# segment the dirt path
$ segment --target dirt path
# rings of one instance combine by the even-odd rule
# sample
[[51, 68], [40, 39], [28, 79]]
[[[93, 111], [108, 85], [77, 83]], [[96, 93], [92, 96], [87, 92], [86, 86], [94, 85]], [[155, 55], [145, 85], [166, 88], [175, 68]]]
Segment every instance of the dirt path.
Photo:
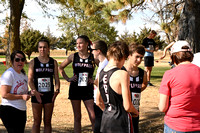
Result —
[[[163, 120], [164, 114], [159, 111], [157, 105], [158, 105], [159, 95], [158, 91], [160, 82], [159, 84], [158, 82], [155, 87], [147, 87], [145, 91], [143, 93], [142, 91], [140, 110], [140, 132], [143, 133], [162, 133], [163, 131]], [[53, 114], [52, 121], [53, 133], [73, 133], [73, 113], [70, 101], [68, 99], [68, 85], [69, 85], [66, 81], [62, 80], [61, 81], [61, 92], [58, 96], [55, 103], [54, 113]], [[82, 105], [82, 132], [85, 133], [92, 133], [91, 128], [91, 126], [88, 115], [85, 108], [83, 104]], [[30, 99], [27, 103], [27, 122], [26, 126], [25, 133], [30, 133], [32, 128], [33, 120], [31, 104]], [[0, 133], [6, 133], [5, 127], [3, 125], [1, 119], [0, 121]], [[168, 58], [162, 61], [166, 63], [155, 63], [156, 66], [161, 66], [165, 65], [168, 66], [167, 62]], [[43, 122], [42, 125], [41, 129], [43, 132]]]
[[[142, 94], [140, 110], [140, 129], [141, 133], [161, 133], [163, 130], [163, 114], [159, 112], [158, 108], [157, 108], [159, 97], [158, 90], [158, 86], [156, 87], [147, 87], [147, 88]], [[61, 83], [61, 92], [57, 98], [55, 104], [55, 106], [52, 120], [53, 132], [54, 133], [73, 133], [73, 113], [70, 101], [67, 99], [68, 95], [68, 83], [62, 80]], [[89, 119], [85, 108], [83, 104], [82, 105], [82, 128], [84, 133], [91, 133], [91, 127]], [[30, 100], [27, 103], [27, 118], [26, 133], [30, 133], [33, 122], [32, 110]], [[0, 123], [0, 133], [2, 133], [6, 132], [4, 126], [3, 127], [1, 120]], [[41, 130], [43, 130], [43, 122], [42, 125]]]

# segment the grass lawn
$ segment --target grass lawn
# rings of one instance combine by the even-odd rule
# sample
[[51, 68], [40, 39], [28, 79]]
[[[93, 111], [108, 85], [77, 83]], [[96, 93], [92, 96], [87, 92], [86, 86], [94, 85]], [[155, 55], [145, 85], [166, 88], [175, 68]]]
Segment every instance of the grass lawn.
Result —
[[[162, 78], [163, 75], [165, 71], [170, 69], [170, 67], [168, 66], [157, 66], [153, 67], [153, 68], [151, 76], [151, 82], [154, 84], [159, 84], [161, 82]], [[74, 76], [73, 75], [73, 73], [72, 64], [71, 64], [69, 65], [65, 68], [65, 70], [66, 74], [70, 77]], [[6, 68], [2, 63], [0, 66], [0, 75], [4, 74], [3, 73], [6, 69]], [[26, 72], [27, 75], [28, 73], [28, 64], [25, 64], [24, 68]], [[97, 66], [93, 77], [95, 78], [95, 73], [96, 75]], [[63, 77], [59, 75], [60, 79], [63, 79]], [[140, 67], [143, 69], [145, 68], [141, 65]]]

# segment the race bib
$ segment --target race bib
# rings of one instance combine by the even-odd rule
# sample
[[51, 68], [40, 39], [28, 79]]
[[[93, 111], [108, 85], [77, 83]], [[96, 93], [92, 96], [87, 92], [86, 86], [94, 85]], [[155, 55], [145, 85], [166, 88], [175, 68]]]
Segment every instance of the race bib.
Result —
[[87, 86], [88, 80], [88, 73], [86, 72], [82, 72], [84, 73], [79, 73], [78, 84], [78, 86]]
[[153, 45], [149, 45], [149, 50], [154, 50], [154, 46]]
[[132, 93], [132, 102], [135, 108], [139, 111], [140, 101], [141, 93], [136, 93], [132, 92], [131, 95]]
[[51, 90], [51, 85], [50, 78], [38, 78], [38, 91], [41, 92], [50, 92]]

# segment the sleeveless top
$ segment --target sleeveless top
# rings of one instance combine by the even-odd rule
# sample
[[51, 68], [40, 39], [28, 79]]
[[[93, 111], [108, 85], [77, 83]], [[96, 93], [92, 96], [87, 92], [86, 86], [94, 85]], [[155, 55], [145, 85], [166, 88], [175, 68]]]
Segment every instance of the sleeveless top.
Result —
[[49, 62], [47, 63], [41, 63], [38, 58], [37, 56], [35, 59], [34, 57], [34, 83], [37, 91], [43, 93], [54, 92], [54, 86], [53, 82], [54, 70], [54, 59], [50, 57], [49, 58]]
[[[143, 83], [144, 70], [140, 68], [138, 68], [139, 70], [139, 74], [136, 76], [135, 77], [131, 76], [130, 77], [130, 89], [132, 102], [135, 108], [139, 111], [139, 110], [141, 95], [142, 82]], [[127, 71], [125, 67], [122, 67], [122, 71], [123, 70]]]
[[76, 53], [74, 53], [74, 58], [72, 66], [73, 68], [73, 74], [76, 75], [77, 75], [77, 81], [75, 82], [71, 82], [70, 85], [70, 89], [71, 87], [76, 88], [78, 87], [82, 88], [87, 87], [88, 89], [88, 87], [92, 88], [92, 90], [94, 89], [93, 84], [88, 85], [88, 79], [91, 78], [92, 78], [94, 71], [95, 67], [94, 58], [92, 54], [90, 54], [88, 58], [84, 59], [80, 58], [78, 54], [78, 52]]
[[130, 133], [130, 125], [131, 127], [130, 120], [128, 114], [125, 110], [123, 106], [123, 102], [122, 95], [117, 94], [111, 87], [109, 83], [109, 80], [111, 76], [115, 71], [119, 70], [119, 68], [114, 68], [106, 72], [102, 70], [100, 73], [99, 81], [99, 85], [100, 93], [104, 102], [105, 106], [105, 110], [103, 112], [101, 126], [101, 132], [104, 133]]

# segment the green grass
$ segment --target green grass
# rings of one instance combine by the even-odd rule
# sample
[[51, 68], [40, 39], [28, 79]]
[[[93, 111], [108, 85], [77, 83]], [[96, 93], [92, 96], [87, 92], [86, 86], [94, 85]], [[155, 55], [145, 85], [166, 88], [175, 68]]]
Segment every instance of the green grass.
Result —
[[0, 58], [6, 58], [6, 56], [4, 55], [0, 55]]
[[154, 83], [160, 83], [162, 79], [163, 75], [165, 72], [166, 71], [170, 69], [170, 65], [169, 67], [153, 67], [152, 73], [151, 76], [151, 81]]
[[[72, 63], [68, 65], [65, 69], [66, 74], [70, 77], [74, 76], [73, 75]], [[2, 64], [0, 64], [0, 75], [2, 75], [6, 69], [6, 68], [7, 67]], [[28, 64], [25, 64], [24, 67], [24, 69], [27, 75], [28, 75]], [[96, 74], [97, 67], [96, 67], [93, 77], [94, 78], [95, 78], [95, 74]], [[59, 78], [61, 79], [65, 79], [60, 75], [59, 73]]]
[[[160, 84], [160, 83], [165, 72], [166, 71], [171, 69], [170, 66], [164, 66], [160, 67], [162, 66], [157, 67], [159, 66], [154, 66], [152, 70], [151, 77], [151, 82], [154, 84], [158, 84], [156, 85]], [[144, 66], [140, 66], [142, 65], [138, 66], [143, 69], [144, 69]]]
[[[167, 66], [159, 67], [156, 66], [154, 67], [153, 68], [151, 76], [151, 82], [154, 84], [160, 84], [160, 83], [162, 79], [162, 77], [165, 71], [170, 69], [170, 66], [166, 67]], [[70, 77], [74, 76], [73, 75], [72, 63], [66, 67], [65, 70], [66, 74]], [[0, 75], [4, 74], [3, 73], [6, 69], [6, 68], [2, 63], [0, 66]], [[28, 73], [28, 65], [27, 63], [24, 67], [24, 68], [26, 72], [27, 75]], [[95, 78], [95, 74], [96, 74], [97, 67], [96, 67], [93, 78]], [[63, 78], [59, 73], [59, 77], [62, 81]], [[139, 66], [143, 69], [145, 68], [143, 66]]]
[[[62, 56], [64, 57], [52, 57], [55, 59], [66, 59], [66, 56]], [[4, 55], [0, 55], [0, 58], [6, 58], [6, 56]], [[36, 58], [34, 56], [29, 59], [31, 59]], [[27, 59], [29, 58], [27, 57], [26, 57]]]

